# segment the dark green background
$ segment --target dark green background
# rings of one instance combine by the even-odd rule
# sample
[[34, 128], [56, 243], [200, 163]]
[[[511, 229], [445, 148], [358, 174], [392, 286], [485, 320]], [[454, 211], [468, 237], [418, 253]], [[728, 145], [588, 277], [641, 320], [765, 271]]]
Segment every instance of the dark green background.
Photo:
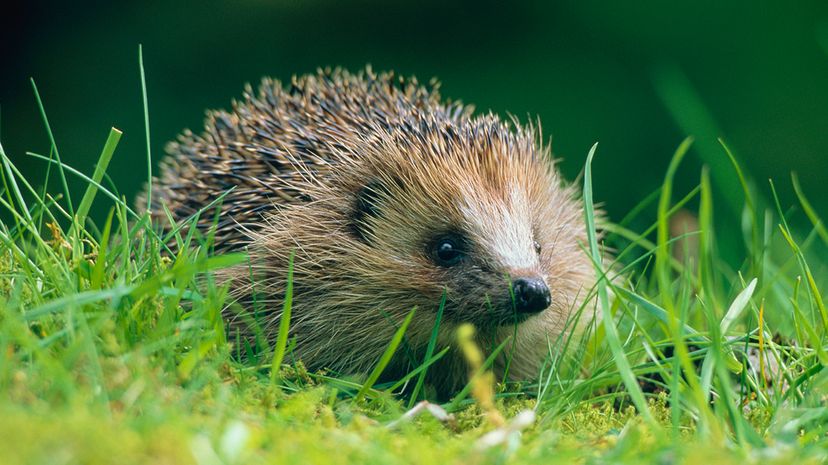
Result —
[[[422, 78], [440, 77], [445, 96], [475, 104], [479, 110], [541, 119], [567, 177], [578, 176], [590, 145], [601, 142], [595, 165], [596, 197], [616, 220], [659, 185], [672, 152], [689, 132], [698, 140], [680, 174], [677, 189], [683, 193], [697, 183], [703, 158], [710, 160], [720, 196], [737, 187], [734, 175], [714, 138], [724, 135], [764, 194], [768, 195], [767, 178], [775, 178], [785, 205], [795, 205], [788, 174], [797, 170], [806, 192], [824, 218], [828, 216], [828, 2], [617, 2], [575, 1], [534, 3], [421, 1], [337, 1], [183, 2], [31, 3], [3, 6], [0, 45], [0, 132], [6, 153], [37, 181], [44, 165], [25, 156], [27, 150], [48, 155], [49, 146], [27, 78], [34, 77], [39, 87], [64, 161], [90, 174], [111, 125], [126, 132], [108, 172], [121, 192], [132, 198], [145, 178], [145, 147], [137, 46], [143, 44], [148, 87], [153, 157], [162, 156], [164, 143], [185, 127], [199, 130], [205, 108], [227, 107], [245, 83], [269, 74], [282, 79], [331, 64], [356, 69], [370, 62], [376, 70], [391, 69]], [[738, 218], [720, 198], [716, 210], [725, 236], [738, 224]], [[99, 201], [94, 212], [99, 216], [108, 206]], [[688, 87], [699, 99], [689, 100]], [[665, 102], [676, 101], [672, 113]]]

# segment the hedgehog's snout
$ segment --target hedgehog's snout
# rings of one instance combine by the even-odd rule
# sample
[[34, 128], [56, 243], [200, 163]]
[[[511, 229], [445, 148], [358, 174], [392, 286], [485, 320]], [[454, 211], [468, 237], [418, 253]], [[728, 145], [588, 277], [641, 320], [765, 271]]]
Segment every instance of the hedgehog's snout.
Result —
[[549, 289], [545, 282], [539, 278], [532, 278], [522, 277], [514, 280], [512, 284], [512, 288], [514, 295], [514, 301], [516, 312], [524, 314], [533, 314], [538, 313], [547, 308], [551, 305], [551, 294]]

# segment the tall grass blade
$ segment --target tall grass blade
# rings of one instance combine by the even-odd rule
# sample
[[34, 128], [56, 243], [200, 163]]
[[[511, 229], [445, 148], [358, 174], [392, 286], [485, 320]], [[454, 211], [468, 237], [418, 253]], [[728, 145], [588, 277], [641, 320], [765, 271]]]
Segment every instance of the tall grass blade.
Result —
[[68, 185], [67, 179], [64, 172], [64, 166], [61, 160], [57, 145], [38, 90], [36, 85], [34, 79], [30, 79], [36, 99], [37, 103], [51, 146], [51, 150], [55, 156], [63, 187], [66, 196], [68, 208], [70, 215], [74, 218], [74, 206], [71, 198], [71, 194]]
[[805, 196], [796, 173], [791, 173], [792, 184], [796, 195], [804, 211], [825, 244], [828, 245], [828, 231], [820, 217], [817, 214], [809, 201]]
[[[6, 154], [1, 143], [0, 145], [0, 156], [4, 169], [4, 174], [3, 179], [6, 185], [6, 191], [9, 196], [13, 194], [24, 216], [28, 222], [31, 222], [31, 218], [28, 207], [24, 199], [17, 183], [11, 169], [11, 163]], [[10, 196], [9, 200], [10, 205], [14, 204]]]
[[[444, 291], [443, 294], [429, 341], [424, 358], [424, 362], [429, 360], [432, 356], [436, 346], [440, 326], [442, 319], [447, 297], [447, 292]], [[424, 383], [427, 370], [423, 369], [420, 373], [410, 399], [409, 402], [409, 409], [413, 407], [418, 398], [419, 392], [421, 390]]]
[[121, 131], [113, 127], [110, 131], [99, 159], [92, 176], [92, 183], [89, 183], [78, 207], [76, 215], [78, 225], [83, 225], [91, 207], [98, 190], [97, 186], [100, 185], [109, 164], [120, 139], [122, 134]]
[[713, 432], [720, 438], [721, 434], [715, 422], [715, 415], [710, 410], [707, 402], [706, 395], [701, 385], [686, 344], [682, 320], [673, 297], [674, 291], [670, 274], [669, 263], [671, 255], [669, 248], [669, 220], [668, 213], [671, 202], [673, 179], [682, 160], [691, 146], [693, 139], [688, 137], [680, 145], [676, 151], [668, 167], [662, 188], [662, 192], [658, 207], [658, 221], [656, 259], [654, 272], [656, 276], [658, 287], [668, 318], [667, 328], [690, 391], [691, 398], [694, 399], [702, 420], [700, 426]]
[[584, 174], [584, 187], [583, 191], [584, 209], [590, 251], [598, 279], [597, 290], [606, 338], [611, 350], [620, 375], [628, 391], [630, 398], [647, 423], [656, 430], [661, 429], [651, 412], [625, 354], [617, 332], [609, 301], [606, 277], [603, 269], [601, 252], [598, 247], [592, 191], [591, 168], [592, 161], [597, 147], [597, 143], [591, 148], [587, 158]]
[[293, 277], [295, 250], [292, 250], [289, 257], [287, 281], [277, 337], [274, 349], [274, 353], [271, 365], [271, 382], [276, 383], [278, 380], [281, 367], [286, 351], [288, 339], [292, 308], [293, 290]]
[[104, 228], [98, 250], [96, 261], [91, 275], [90, 286], [91, 289], [100, 289], [103, 283], [104, 272], [105, 272], [107, 258], [112, 224], [115, 211], [114, 209], [110, 209]]
[[398, 347], [402, 341], [404, 335], [417, 309], [413, 308], [408, 314], [403, 322], [397, 330], [385, 351], [361, 388], [353, 400], [358, 403], [373, 386], [379, 378], [385, 368], [391, 360]]
[[743, 214], [747, 215], [750, 221], [749, 225], [743, 219], [743, 228], [750, 226], [750, 240], [748, 243], [748, 251], [751, 255], [752, 268], [751, 272], [761, 280], [763, 277], [763, 261], [762, 257], [764, 249], [762, 241], [761, 228], [762, 224], [759, 219], [759, 212], [760, 206], [757, 204], [747, 179], [736, 157], [722, 138], [718, 138], [719, 142], [727, 155], [736, 174], [744, 196], [744, 204]]
[[147, 200], [146, 211], [151, 213], [152, 201], [152, 161], [150, 136], [149, 115], [148, 102], [145, 72], [143, 58], [143, 51], [142, 44], [139, 44], [139, 66], [141, 82], [142, 97], [146, 144], [147, 180]]

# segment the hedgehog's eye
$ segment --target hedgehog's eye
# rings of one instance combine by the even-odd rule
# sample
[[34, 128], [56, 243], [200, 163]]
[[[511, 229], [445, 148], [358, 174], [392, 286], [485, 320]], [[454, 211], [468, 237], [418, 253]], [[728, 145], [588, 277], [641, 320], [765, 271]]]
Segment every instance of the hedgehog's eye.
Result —
[[433, 246], [432, 255], [435, 262], [437, 264], [444, 267], [450, 267], [455, 265], [461, 261], [464, 256], [464, 252], [462, 246], [462, 241], [454, 235], [447, 236], [444, 236], [435, 241]]
[[542, 249], [541, 245], [538, 241], [534, 241], [533, 243], [534, 249], [537, 254], [540, 254]]

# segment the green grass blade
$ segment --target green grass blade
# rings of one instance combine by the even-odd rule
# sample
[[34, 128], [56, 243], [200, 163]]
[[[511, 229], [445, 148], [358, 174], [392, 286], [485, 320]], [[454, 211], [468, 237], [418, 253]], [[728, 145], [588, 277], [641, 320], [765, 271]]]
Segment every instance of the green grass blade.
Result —
[[811, 204], [805, 196], [800, 184], [798, 177], [795, 173], [791, 173], [792, 183], [795, 193], [804, 211], [825, 244], [828, 245], [828, 231], [820, 217], [817, 214]]
[[61, 160], [60, 156], [50, 124], [46, 115], [45, 109], [36, 85], [34, 79], [30, 79], [36, 99], [37, 103], [51, 146], [51, 150], [54, 152], [57, 164], [67, 201], [68, 209], [71, 216], [74, 217], [74, 207], [71, 198], [71, 194], [68, 185], [67, 179], [64, 172], [64, 166]]
[[673, 179], [683, 158], [691, 146], [693, 139], [688, 137], [680, 145], [676, 151], [668, 167], [662, 187], [662, 192], [658, 208], [658, 223], [655, 268], [654, 272], [656, 276], [659, 292], [668, 317], [667, 327], [685, 378], [689, 386], [690, 394], [699, 410], [702, 428], [712, 432], [718, 437], [722, 436], [715, 422], [715, 416], [709, 408], [706, 395], [701, 385], [686, 344], [681, 318], [675, 304], [669, 266], [671, 254], [668, 246], [669, 242], [669, 218], [668, 214], [672, 196]]
[[[702, 390], [706, 395], [710, 390], [715, 364], [719, 359], [726, 364], [729, 369], [734, 372], [739, 372], [742, 366], [732, 353], [731, 349], [714, 340], [715, 336], [710, 336], [712, 349], [708, 351], [702, 364], [701, 377], [701, 382]], [[743, 312], [747, 307], [756, 287], [758, 280], [755, 278], [750, 281], [747, 287], [740, 292], [733, 301], [725, 315], [718, 324], [718, 334], [722, 337], [726, 337], [736, 320], [740, 318]], [[716, 321], [710, 316], [709, 321]], [[719, 354], [714, 354], [718, 350]]]
[[739, 293], [732, 303], [724, 317], [721, 321], [719, 331], [725, 337], [732, 327], [734, 323], [742, 314], [745, 309], [746, 309], [751, 297], [752, 297], [758, 281], [757, 278], [753, 278], [745, 289]]
[[115, 203], [120, 205], [125, 208], [128, 213], [134, 218], [138, 219], [141, 216], [131, 209], [126, 201], [120, 198], [105, 187], [79, 171], [67, 165], [62, 165], [57, 161], [36, 153], [27, 152], [27, 155], [53, 164], [57, 164], [61, 166], [61, 171], [65, 170], [67, 172], [74, 175], [89, 184], [94, 185], [95, 188], [109, 198]]
[[658, 205], [657, 240], [656, 246], [655, 271], [664, 306], [669, 315], [675, 315], [669, 266], [671, 255], [669, 251], [669, 222], [673, 179], [680, 163], [692, 144], [692, 138], [687, 137], [679, 146], [671, 160], [662, 186], [662, 190]]
[[721, 315], [722, 307], [720, 302], [717, 284], [716, 280], [717, 276], [715, 268], [714, 231], [712, 190], [710, 183], [709, 167], [705, 166], [702, 170], [700, 185], [700, 194], [698, 220], [699, 224], [698, 270], [697, 277], [702, 298], [710, 305], [712, 310], [717, 316]]
[[142, 44], [139, 44], [139, 64], [141, 83], [144, 123], [145, 127], [146, 149], [147, 175], [147, 201], [146, 210], [151, 213], [152, 199], [152, 161], [150, 136], [149, 115], [148, 102], [145, 73], [143, 58], [143, 51]]
[[749, 215], [750, 221], [750, 238], [748, 250], [751, 254], [752, 266], [752, 273], [761, 279], [763, 276], [763, 262], [762, 257], [764, 250], [762, 239], [759, 209], [747, 179], [736, 157], [722, 138], [719, 138], [719, 142], [727, 155], [736, 174], [744, 196], [744, 207], [743, 211]]
[[[11, 163], [6, 154], [1, 144], [0, 145], [0, 158], [2, 161], [5, 173], [3, 179], [8, 185], [6, 189], [8, 195], [14, 195], [17, 202], [27, 221], [31, 222], [31, 218], [28, 207], [23, 197], [14, 175], [11, 169]], [[9, 199], [11, 205], [13, 200]]]
[[408, 314], [403, 322], [397, 330], [388, 346], [378, 362], [353, 400], [358, 403], [373, 386], [388, 364], [402, 341], [404, 335], [417, 309], [413, 308]]
[[274, 349], [274, 353], [271, 365], [271, 382], [276, 383], [278, 380], [282, 362], [285, 356], [288, 339], [292, 308], [293, 290], [293, 277], [295, 250], [293, 250], [289, 256], [287, 281], [286, 285], [285, 294], [279, 326], [277, 338]]
[[[96, 182], [84, 174], [68, 165], [64, 165], [65, 170], [69, 173], [74, 175], [89, 184], [94, 184], [97, 189], [121, 208], [131, 217], [137, 221], [139, 227], [133, 228], [135, 231], [142, 230], [154, 240], [159, 241], [167, 253], [171, 253], [164, 240], [158, 236], [157, 232], [153, 229], [144, 227], [143, 221], [145, 221], [144, 215], [140, 215], [131, 208], [125, 198], [120, 198], [99, 183]], [[46, 163], [57, 164], [58, 162], [42, 155], [27, 151], [27, 155], [48, 162]], [[199, 213], [210, 206], [203, 208], [198, 211]], [[72, 219], [67, 213], [67, 218]], [[55, 208], [60, 208], [56, 204]], [[130, 237], [128, 234], [124, 237]]]
[[597, 143], [591, 148], [587, 158], [584, 174], [584, 186], [583, 193], [585, 218], [589, 244], [589, 248], [598, 278], [597, 290], [605, 333], [621, 377], [635, 406], [648, 424], [657, 431], [660, 427], [651, 412], [625, 354], [616, 328], [609, 301], [606, 278], [603, 270], [601, 252], [598, 246], [592, 193], [591, 164], [597, 147]]
[[154, 295], [161, 287], [176, 280], [189, 279], [200, 273], [226, 268], [243, 263], [246, 259], [246, 255], [238, 253], [228, 254], [199, 259], [192, 261], [183, 260], [174, 264], [173, 267], [167, 270], [162, 273], [153, 275], [144, 281], [129, 293], [131, 297], [137, 299], [150, 295]]
[[105, 270], [112, 224], [115, 211], [114, 209], [110, 209], [104, 228], [98, 250], [96, 261], [91, 275], [90, 286], [91, 289], [100, 289], [103, 283], [103, 279]]
[[7, 159], [7, 166], [16, 176], [20, 183], [33, 197], [38, 209], [38, 224], [35, 228], [33, 224], [25, 226], [37, 231], [41, 231], [40, 226], [41, 220], [44, 216], [48, 216], [51, 221], [57, 222], [57, 220], [51, 211], [51, 207], [55, 204], [44, 201], [49, 197], [45, 192], [39, 193], [34, 188], [25, 178], [18, 168]]
[[98, 186], [102, 180], [123, 132], [113, 127], [111, 128], [100, 157], [91, 178], [93, 182], [88, 185], [79, 205], [76, 214], [78, 224], [83, 225], [91, 207], [98, 190]]
[[26, 321], [35, 321], [44, 316], [65, 311], [69, 309], [105, 300], [114, 299], [119, 299], [134, 292], [137, 286], [131, 285], [117, 285], [105, 290], [97, 290], [87, 291], [66, 295], [60, 298], [52, 300], [42, 305], [27, 311], [24, 315]]
[[[621, 287], [614, 287], [615, 292], [626, 300], [636, 304], [643, 310], [664, 324], [669, 324], [670, 317], [667, 311], [658, 305], [651, 302], [637, 293]], [[709, 342], [707, 337], [700, 333], [690, 325], [684, 324], [681, 330], [687, 335], [689, 340], [702, 344], [706, 344]]]
[[451, 349], [451, 347], [447, 347], [436, 354], [427, 359], [419, 366], [405, 375], [385, 390], [388, 394], [392, 393], [404, 385], [410, 380], [424, 372], [436, 362], [448, 353]]
[[780, 215], [781, 224], [780, 229], [785, 239], [788, 243], [795, 255], [799, 264], [800, 268], [805, 275], [808, 288], [815, 303], [816, 308], [821, 318], [823, 334], [828, 334], [828, 310], [825, 305], [820, 290], [818, 289], [811, 270], [801, 249], [794, 239], [783, 212], [772, 180], [768, 180], [770, 185], [775, 204]]
[[[446, 304], [447, 292], [444, 291], [432, 331], [427, 347], [423, 362], [430, 360], [435, 349], [444, 310]], [[412, 408], [415, 402], [417, 401], [419, 392], [421, 390], [424, 383], [427, 370], [423, 369], [420, 373], [410, 399], [409, 402], [409, 408]]]

